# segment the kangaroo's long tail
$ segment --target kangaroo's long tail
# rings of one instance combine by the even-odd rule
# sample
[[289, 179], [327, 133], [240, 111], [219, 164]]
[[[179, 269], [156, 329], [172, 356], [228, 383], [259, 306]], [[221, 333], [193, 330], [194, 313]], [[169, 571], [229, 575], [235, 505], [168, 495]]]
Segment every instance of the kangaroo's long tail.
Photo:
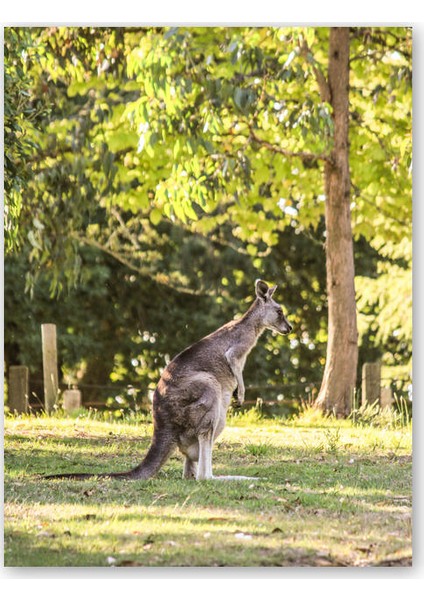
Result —
[[91, 473], [75, 473], [53, 474], [43, 476], [44, 479], [70, 479], [81, 480], [93, 477], [136, 480], [139, 479], [145, 480], [155, 475], [170, 456], [176, 445], [172, 430], [166, 429], [162, 429], [154, 432], [151, 445], [143, 461], [137, 466], [129, 471], [121, 472], [101, 473], [97, 474]]

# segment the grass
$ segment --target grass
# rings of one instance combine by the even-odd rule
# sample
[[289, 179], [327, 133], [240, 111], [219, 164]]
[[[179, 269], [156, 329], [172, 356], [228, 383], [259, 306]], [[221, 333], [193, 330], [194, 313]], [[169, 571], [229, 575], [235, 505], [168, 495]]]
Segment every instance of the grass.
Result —
[[66, 471], [102, 471], [125, 469], [137, 463], [149, 445], [152, 429], [148, 419], [107, 422], [91, 418], [9, 417], [5, 418], [4, 566], [376, 566], [406, 566], [412, 563], [411, 506], [412, 502], [411, 423], [380, 417], [378, 425], [325, 418], [310, 410], [291, 420], [261, 418], [254, 410], [230, 417], [227, 427], [214, 448], [214, 470], [216, 474], [238, 474], [261, 477], [257, 480], [195, 482], [181, 479], [182, 459], [178, 454], [173, 456], [156, 478], [148, 481], [119, 481], [92, 479], [86, 481], [42, 480], [36, 474]]

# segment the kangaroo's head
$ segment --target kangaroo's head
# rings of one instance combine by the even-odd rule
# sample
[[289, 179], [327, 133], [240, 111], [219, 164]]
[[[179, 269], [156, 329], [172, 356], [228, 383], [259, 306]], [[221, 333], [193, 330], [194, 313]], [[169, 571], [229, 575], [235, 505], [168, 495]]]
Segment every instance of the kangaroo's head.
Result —
[[258, 279], [255, 283], [255, 287], [258, 304], [258, 309], [260, 312], [262, 322], [265, 328], [272, 330], [280, 334], [288, 334], [292, 329], [292, 327], [285, 317], [282, 307], [275, 301], [271, 298], [278, 286], [275, 286], [270, 288], [266, 282]]

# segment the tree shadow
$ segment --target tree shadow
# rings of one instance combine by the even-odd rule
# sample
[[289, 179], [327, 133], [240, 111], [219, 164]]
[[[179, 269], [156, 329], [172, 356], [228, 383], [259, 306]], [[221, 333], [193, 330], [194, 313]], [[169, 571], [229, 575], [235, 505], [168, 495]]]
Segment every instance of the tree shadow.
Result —
[[[84, 548], [79, 547], [79, 535], [74, 535], [71, 528], [62, 533], [50, 533], [35, 535], [24, 531], [14, 532], [5, 529], [5, 542], [6, 548], [13, 544], [13, 553], [6, 552], [4, 566], [9, 567], [52, 567], [129, 566], [133, 567], [166, 566], [244, 567], [255, 566], [278, 567], [315, 566], [350, 566], [348, 562], [334, 556], [329, 552], [318, 551], [311, 546], [294, 544], [281, 530], [269, 530], [263, 533], [244, 533], [239, 531], [236, 524], [230, 529], [214, 524], [212, 534], [196, 544], [186, 545], [190, 533], [174, 531], [163, 534], [153, 534], [148, 531], [138, 531], [133, 534], [118, 534], [112, 529], [108, 532], [87, 531], [84, 536]], [[161, 517], [162, 525], [186, 525], [186, 517], [169, 515]], [[191, 524], [203, 527], [208, 524], [207, 518], [196, 517], [191, 520]], [[132, 522], [140, 529], [140, 524], [135, 515], [129, 515], [125, 518], [130, 526]], [[101, 543], [102, 550], [98, 550]]]

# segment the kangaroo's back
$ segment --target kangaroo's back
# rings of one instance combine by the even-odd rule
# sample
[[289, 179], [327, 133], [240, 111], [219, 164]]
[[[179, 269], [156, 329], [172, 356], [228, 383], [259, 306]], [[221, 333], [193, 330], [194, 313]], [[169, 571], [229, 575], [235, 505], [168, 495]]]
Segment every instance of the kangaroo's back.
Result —
[[236, 328], [239, 321], [232, 321], [186, 348], [173, 358], [164, 371], [165, 377], [172, 373], [172, 377], [186, 376], [191, 372], [206, 371], [214, 373], [218, 376], [222, 373], [224, 377], [229, 368], [228, 364], [225, 358], [225, 353], [234, 340], [237, 336], [237, 332]]

